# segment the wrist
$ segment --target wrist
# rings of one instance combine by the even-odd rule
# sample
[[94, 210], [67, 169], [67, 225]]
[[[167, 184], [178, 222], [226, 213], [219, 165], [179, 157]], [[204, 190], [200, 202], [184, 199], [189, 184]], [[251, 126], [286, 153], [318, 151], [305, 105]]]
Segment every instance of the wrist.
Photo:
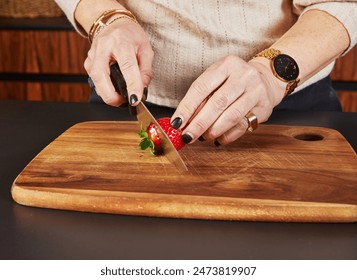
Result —
[[74, 17], [77, 22], [83, 29], [88, 35], [93, 24], [98, 18], [102, 14], [106, 11], [116, 9], [126, 9], [115, 0], [103, 0], [99, 1], [93, 0], [81, 0], [78, 4], [74, 14]]
[[299, 67], [295, 59], [288, 55], [283, 53], [279, 50], [274, 48], [269, 48], [260, 52], [253, 57], [256, 58], [263, 58], [268, 61], [270, 65], [270, 69], [273, 75], [279, 80], [285, 83], [286, 85], [284, 96], [285, 97], [291, 94], [295, 89], [300, 81], [299, 75], [300, 73]]
[[88, 34], [88, 38], [90, 42], [92, 42], [95, 36], [100, 33], [103, 29], [115, 21], [119, 19], [123, 19], [125, 18], [131, 20], [136, 23], [137, 23], [137, 21], [135, 17], [130, 11], [122, 9], [114, 9], [112, 10], [108, 10], [103, 13], [96, 19], [92, 25]]
[[275, 106], [277, 105], [281, 102], [285, 95], [286, 85], [286, 83], [276, 78], [273, 73], [271, 69], [271, 65], [270, 61], [264, 58], [260, 57], [256, 57], [251, 59], [248, 63], [257, 69], [264, 81], [268, 89], [268, 91], [273, 100], [273, 105]]

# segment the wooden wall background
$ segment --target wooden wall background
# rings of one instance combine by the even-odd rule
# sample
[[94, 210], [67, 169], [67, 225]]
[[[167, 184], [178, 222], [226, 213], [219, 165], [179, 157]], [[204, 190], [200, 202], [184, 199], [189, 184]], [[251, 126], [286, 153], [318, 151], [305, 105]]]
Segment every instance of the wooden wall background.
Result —
[[[6, 29], [0, 27], [0, 77], [2, 74], [2, 79], [0, 79], [0, 99], [35, 100], [77, 102], [87, 102], [89, 94], [89, 88], [86, 82], [86, 72], [83, 66], [89, 47], [88, 40], [80, 36], [74, 30], [18, 30]], [[356, 83], [353, 90], [348, 90], [338, 91], [340, 99], [342, 103], [344, 111], [350, 111], [357, 112], [357, 48], [355, 47], [352, 51], [342, 58], [337, 61], [336, 65], [331, 77], [336, 81], [344, 83]], [[35, 74], [30, 77], [23, 74]]]
[[89, 47], [88, 41], [80, 36], [75, 31], [30, 31], [2, 30], [0, 33], [0, 72], [10, 73], [12, 78], [18, 77], [19, 81], [0, 81], [0, 99], [38, 100], [55, 101], [65, 101], [84, 102], [88, 101], [89, 91], [88, 85], [84, 82], [66, 82], [65, 77], [58, 81], [37, 81], [42, 76], [35, 76], [32, 81], [21, 81], [23, 73], [41, 74], [45, 78], [49, 73], [49, 78], [58, 77], [64, 74], [82, 76], [85, 78], [86, 72], [83, 66]]
[[351, 51], [344, 56], [337, 60], [333, 72], [331, 73], [331, 77], [333, 81], [344, 82], [350, 85], [350, 88], [354, 88], [354, 90], [337, 90], [344, 111], [349, 112], [357, 112], [357, 45]]

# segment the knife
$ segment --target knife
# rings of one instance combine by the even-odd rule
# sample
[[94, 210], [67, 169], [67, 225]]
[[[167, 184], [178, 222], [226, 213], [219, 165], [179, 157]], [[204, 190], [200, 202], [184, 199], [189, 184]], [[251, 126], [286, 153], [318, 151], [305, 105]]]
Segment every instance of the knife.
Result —
[[171, 163], [175, 165], [178, 170], [183, 171], [188, 171], [188, 169], [175, 147], [173, 145], [166, 133], [162, 130], [160, 126], [142, 101], [136, 106], [137, 118], [142, 127], [148, 127], [152, 122], [157, 127], [159, 135], [161, 141], [161, 145], [165, 155]]
[[[130, 113], [136, 116], [139, 123], [140, 127], [148, 127], [152, 122], [158, 128], [158, 132], [161, 140], [161, 144], [165, 155], [170, 163], [174, 164], [177, 169], [181, 171], [188, 171], [188, 169], [175, 147], [174, 147], [166, 133], [163, 131], [158, 123], [142, 101], [138, 105], [134, 107], [129, 105]], [[110, 77], [116, 91], [125, 98], [128, 99], [127, 86], [124, 78], [119, 67], [118, 63], [113, 63], [110, 67]], [[89, 84], [93, 90], [95, 90], [94, 85], [90, 78], [88, 80]]]

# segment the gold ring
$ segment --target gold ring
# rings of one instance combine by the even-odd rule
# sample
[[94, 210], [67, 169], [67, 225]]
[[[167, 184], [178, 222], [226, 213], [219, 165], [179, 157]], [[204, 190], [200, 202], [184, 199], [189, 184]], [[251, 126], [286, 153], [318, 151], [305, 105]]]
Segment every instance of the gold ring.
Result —
[[257, 129], [258, 125], [258, 120], [255, 114], [249, 111], [245, 116], [244, 119], [247, 121], [248, 125], [247, 131], [252, 132]]

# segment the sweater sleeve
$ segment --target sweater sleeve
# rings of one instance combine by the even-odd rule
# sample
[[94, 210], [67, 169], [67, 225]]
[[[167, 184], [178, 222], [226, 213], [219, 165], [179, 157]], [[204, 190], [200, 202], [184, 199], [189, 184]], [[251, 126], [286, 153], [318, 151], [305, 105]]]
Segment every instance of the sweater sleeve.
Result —
[[55, 0], [55, 1], [57, 4], [63, 11], [64, 12], [68, 19], [74, 27], [81, 35], [86, 36], [86, 33], [78, 22], [76, 21], [74, 16], [76, 8], [80, 0]]
[[344, 54], [345, 54], [356, 45], [357, 41], [357, 1], [338, 1], [320, 0], [316, 1], [310, 0], [294, 0], [293, 2], [296, 14], [301, 15], [307, 11], [317, 9], [326, 12], [334, 17], [343, 24], [345, 28], [348, 33], [350, 40], [349, 47], [345, 50]]

